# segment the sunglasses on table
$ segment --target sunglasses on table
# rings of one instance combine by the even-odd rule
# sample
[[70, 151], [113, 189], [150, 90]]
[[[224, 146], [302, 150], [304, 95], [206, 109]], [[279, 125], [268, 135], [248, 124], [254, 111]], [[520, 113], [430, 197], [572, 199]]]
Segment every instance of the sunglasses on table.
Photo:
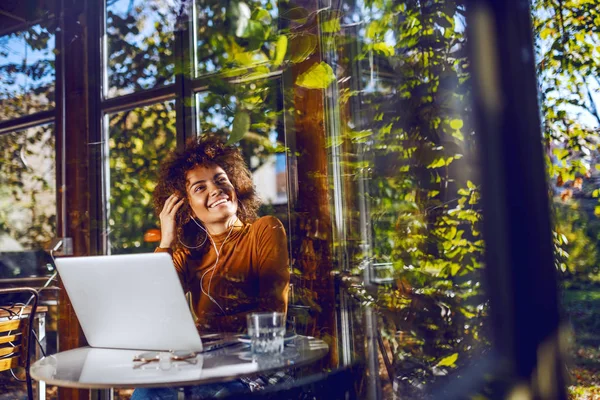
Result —
[[[188, 351], [171, 351], [167, 353], [165, 352], [149, 351], [134, 356], [133, 362], [140, 363], [134, 366], [134, 368], [138, 368], [144, 365], [154, 362], [166, 361], [170, 362], [183, 361], [189, 364], [197, 365], [196, 352]], [[161, 360], [161, 353], [164, 356]]]

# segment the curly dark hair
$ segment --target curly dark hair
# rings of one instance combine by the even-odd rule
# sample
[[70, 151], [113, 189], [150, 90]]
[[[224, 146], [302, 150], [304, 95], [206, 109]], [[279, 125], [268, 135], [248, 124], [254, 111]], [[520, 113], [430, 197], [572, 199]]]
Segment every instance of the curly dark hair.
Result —
[[219, 166], [224, 170], [234, 188], [238, 201], [238, 209], [237, 216], [242, 222], [247, 223], [254, 221], [257, 217], [257, 212], [261, 202], [253, 183], [252, 176], [238, 148], [232, 145], [227, 145], [215, 136], [204, 136], [189, 141], [183, 151], [173, 151], [160, 168], [158, 183], [153, 194], [154, 211], [159, 215], [168, 197], [174, 193], [185, 198], [184, 203], [176, 215], [176, 221], [178, 241], [175, 247], [181, 247], [181, 242], [190, 247], [203, 240], [203, 234], [191, 219], [192, 211], [187, 199], [186, 184], [186, 173], [198, 166]]

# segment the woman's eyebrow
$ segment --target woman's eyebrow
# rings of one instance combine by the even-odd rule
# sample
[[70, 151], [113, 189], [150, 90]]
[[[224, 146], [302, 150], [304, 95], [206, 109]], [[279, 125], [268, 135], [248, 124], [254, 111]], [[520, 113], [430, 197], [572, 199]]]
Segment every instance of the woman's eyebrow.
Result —
[[[192, 183], [189, 183], [187, 187], [190, 188], [198, 184], [203, 183], [207, 180], [199, 180]], [[213, 180], [215, 180], [222, 176], [226, 176], [226, 173], [224, 172], [219, 172], [213, 176]]]
[[189, 188], [193, 187], [193, 186], [198, 184], [203, 183], [206, 181], [204, 180], [199, 180], [192, 183], [189, 183], [187, 187]]

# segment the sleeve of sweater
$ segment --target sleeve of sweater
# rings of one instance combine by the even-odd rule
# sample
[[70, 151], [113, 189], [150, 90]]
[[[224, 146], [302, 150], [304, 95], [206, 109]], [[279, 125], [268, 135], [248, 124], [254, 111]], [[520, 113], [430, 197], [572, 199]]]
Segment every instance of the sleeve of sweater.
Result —
[[285, 230], [283, 224], [276, 218], [271, 216], [267, 216], [256, 221], [256, 233], [258, 262], [260, 309], [264, 311], [275, 311], [286, 312], [288, 303], [288, 295], [290, 276], [289, 270], [287, 240]]
[[178, 250], [174, 252], [171, 248], [165, 248], [157, 247], [155, 250], [156, 253], [163, 252], [169, 253], [172, 258], [174, 266], [184, 291], [185, 293], [189, 290], [187, 281], [186, 276], [186, 261], [187, 257], [184, 251]]

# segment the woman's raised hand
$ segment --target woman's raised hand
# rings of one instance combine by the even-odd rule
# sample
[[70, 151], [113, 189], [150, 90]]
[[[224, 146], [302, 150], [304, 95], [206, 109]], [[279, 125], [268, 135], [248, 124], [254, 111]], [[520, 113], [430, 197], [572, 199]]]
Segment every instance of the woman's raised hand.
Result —
[[176, 229], [177, 231], [175, 215], [184, 202], [184, 198], [179, 198], [174, 194], [168, 197], [159, 216], [161, 224], [161, 235], [160, 248], [170, 248], [176, 240]]

